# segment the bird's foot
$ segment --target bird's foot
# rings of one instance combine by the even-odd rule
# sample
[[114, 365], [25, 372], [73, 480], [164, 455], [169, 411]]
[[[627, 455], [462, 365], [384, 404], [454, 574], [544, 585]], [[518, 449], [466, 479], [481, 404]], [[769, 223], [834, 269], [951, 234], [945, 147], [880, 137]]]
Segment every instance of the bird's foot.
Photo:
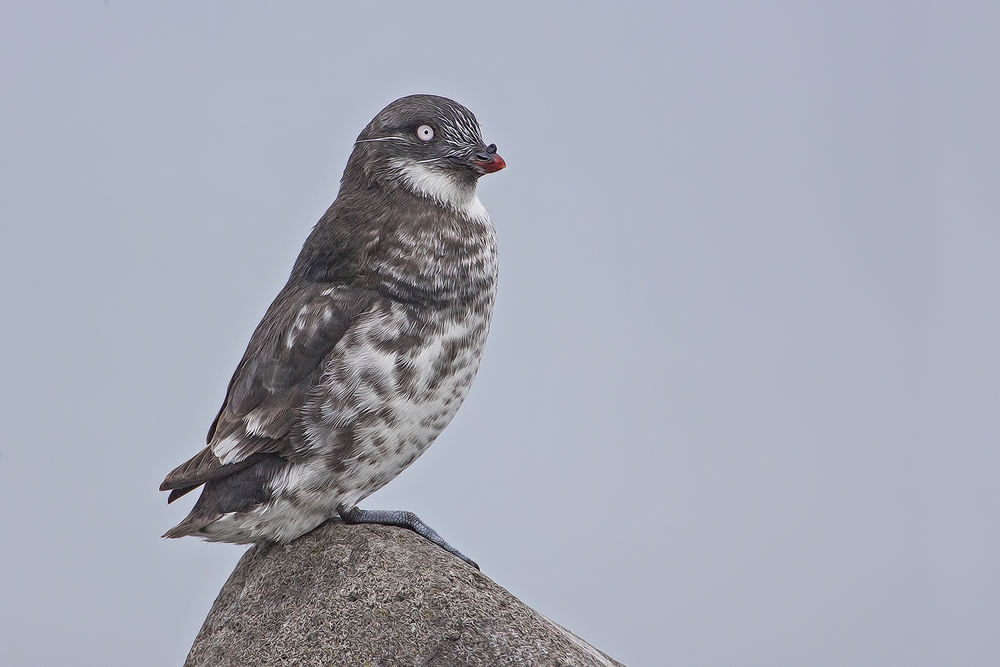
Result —
[[479, 571], [478, 564], [447, 543], [438, 533], [425, 524], [412, 512], [400, 510], [362, 510], [357, 506], [348, 511], [339, 510], [340, 518], [347, 524], [373, 523], [396, 526], [410, 529], [435, 544], [458, 557]]

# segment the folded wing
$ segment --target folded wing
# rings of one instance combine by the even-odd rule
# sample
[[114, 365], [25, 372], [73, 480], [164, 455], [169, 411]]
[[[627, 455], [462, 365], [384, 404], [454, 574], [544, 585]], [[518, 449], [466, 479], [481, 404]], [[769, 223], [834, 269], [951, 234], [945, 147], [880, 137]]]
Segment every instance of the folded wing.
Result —
[[355, 321], [374, 304], [376, 293], [362, 288], [316, 283], [287, 285], [273, 302], [251, 338], [248, 347], [229, 384], [225, 400], [208, 433], [206, 448], [167, 475], [159, 490], [171, 490], [168, 503], [211, 480], [234, 474], [268, 453], [294, 457], [296, 428], [303, 404], [310, 391], [321, 378], [328, 361], [335, 352], [337, 344]]

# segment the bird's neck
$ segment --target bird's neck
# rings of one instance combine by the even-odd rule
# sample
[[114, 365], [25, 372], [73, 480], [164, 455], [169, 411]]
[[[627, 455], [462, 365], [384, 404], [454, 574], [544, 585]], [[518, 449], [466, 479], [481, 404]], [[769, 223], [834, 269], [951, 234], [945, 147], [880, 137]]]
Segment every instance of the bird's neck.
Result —
[[399, 160], [392, 164], [392, 171], [401, 186], [417, 196], [427, 198], [444, 207], [453, 209], [466, 217], [481, 217], [486, 214], [476, 195], [476, 178], [462, 178], [454, 172], [436, 169], [428, 165], [408, 160]]

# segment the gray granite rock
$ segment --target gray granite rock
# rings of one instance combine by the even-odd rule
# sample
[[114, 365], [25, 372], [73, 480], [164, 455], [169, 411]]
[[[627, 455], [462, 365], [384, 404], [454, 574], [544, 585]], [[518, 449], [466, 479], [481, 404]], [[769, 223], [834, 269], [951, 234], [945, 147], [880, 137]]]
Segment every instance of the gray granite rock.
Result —
[[568, 667], [621, 665], [573, 634], [528, 607], [483, 574], [406, 529], [374, 525], [347, 525], [333, 520], [287, 546], [269, 545], [253, 547], [246, 553], [222, 589], [192, 647], [185, 665], [191, 667], [251, 667], [259, 665], [408, 667], [419, 666], [466, 667], [504, 665]]

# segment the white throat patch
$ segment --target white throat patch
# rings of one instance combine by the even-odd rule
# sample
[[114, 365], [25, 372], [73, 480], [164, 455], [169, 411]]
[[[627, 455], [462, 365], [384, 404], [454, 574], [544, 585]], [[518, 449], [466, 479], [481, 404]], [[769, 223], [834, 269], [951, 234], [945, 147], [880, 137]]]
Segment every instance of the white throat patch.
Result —
[[463, 187], [445, 173], [423, 164], [399, 160], [393, 164], [411, 190], [418, 194], [428, 197], [443, 205], [452, 207], [471, 219], [481, 219], [487, 216], [485, 209], [476, 195], [475, 186]]

